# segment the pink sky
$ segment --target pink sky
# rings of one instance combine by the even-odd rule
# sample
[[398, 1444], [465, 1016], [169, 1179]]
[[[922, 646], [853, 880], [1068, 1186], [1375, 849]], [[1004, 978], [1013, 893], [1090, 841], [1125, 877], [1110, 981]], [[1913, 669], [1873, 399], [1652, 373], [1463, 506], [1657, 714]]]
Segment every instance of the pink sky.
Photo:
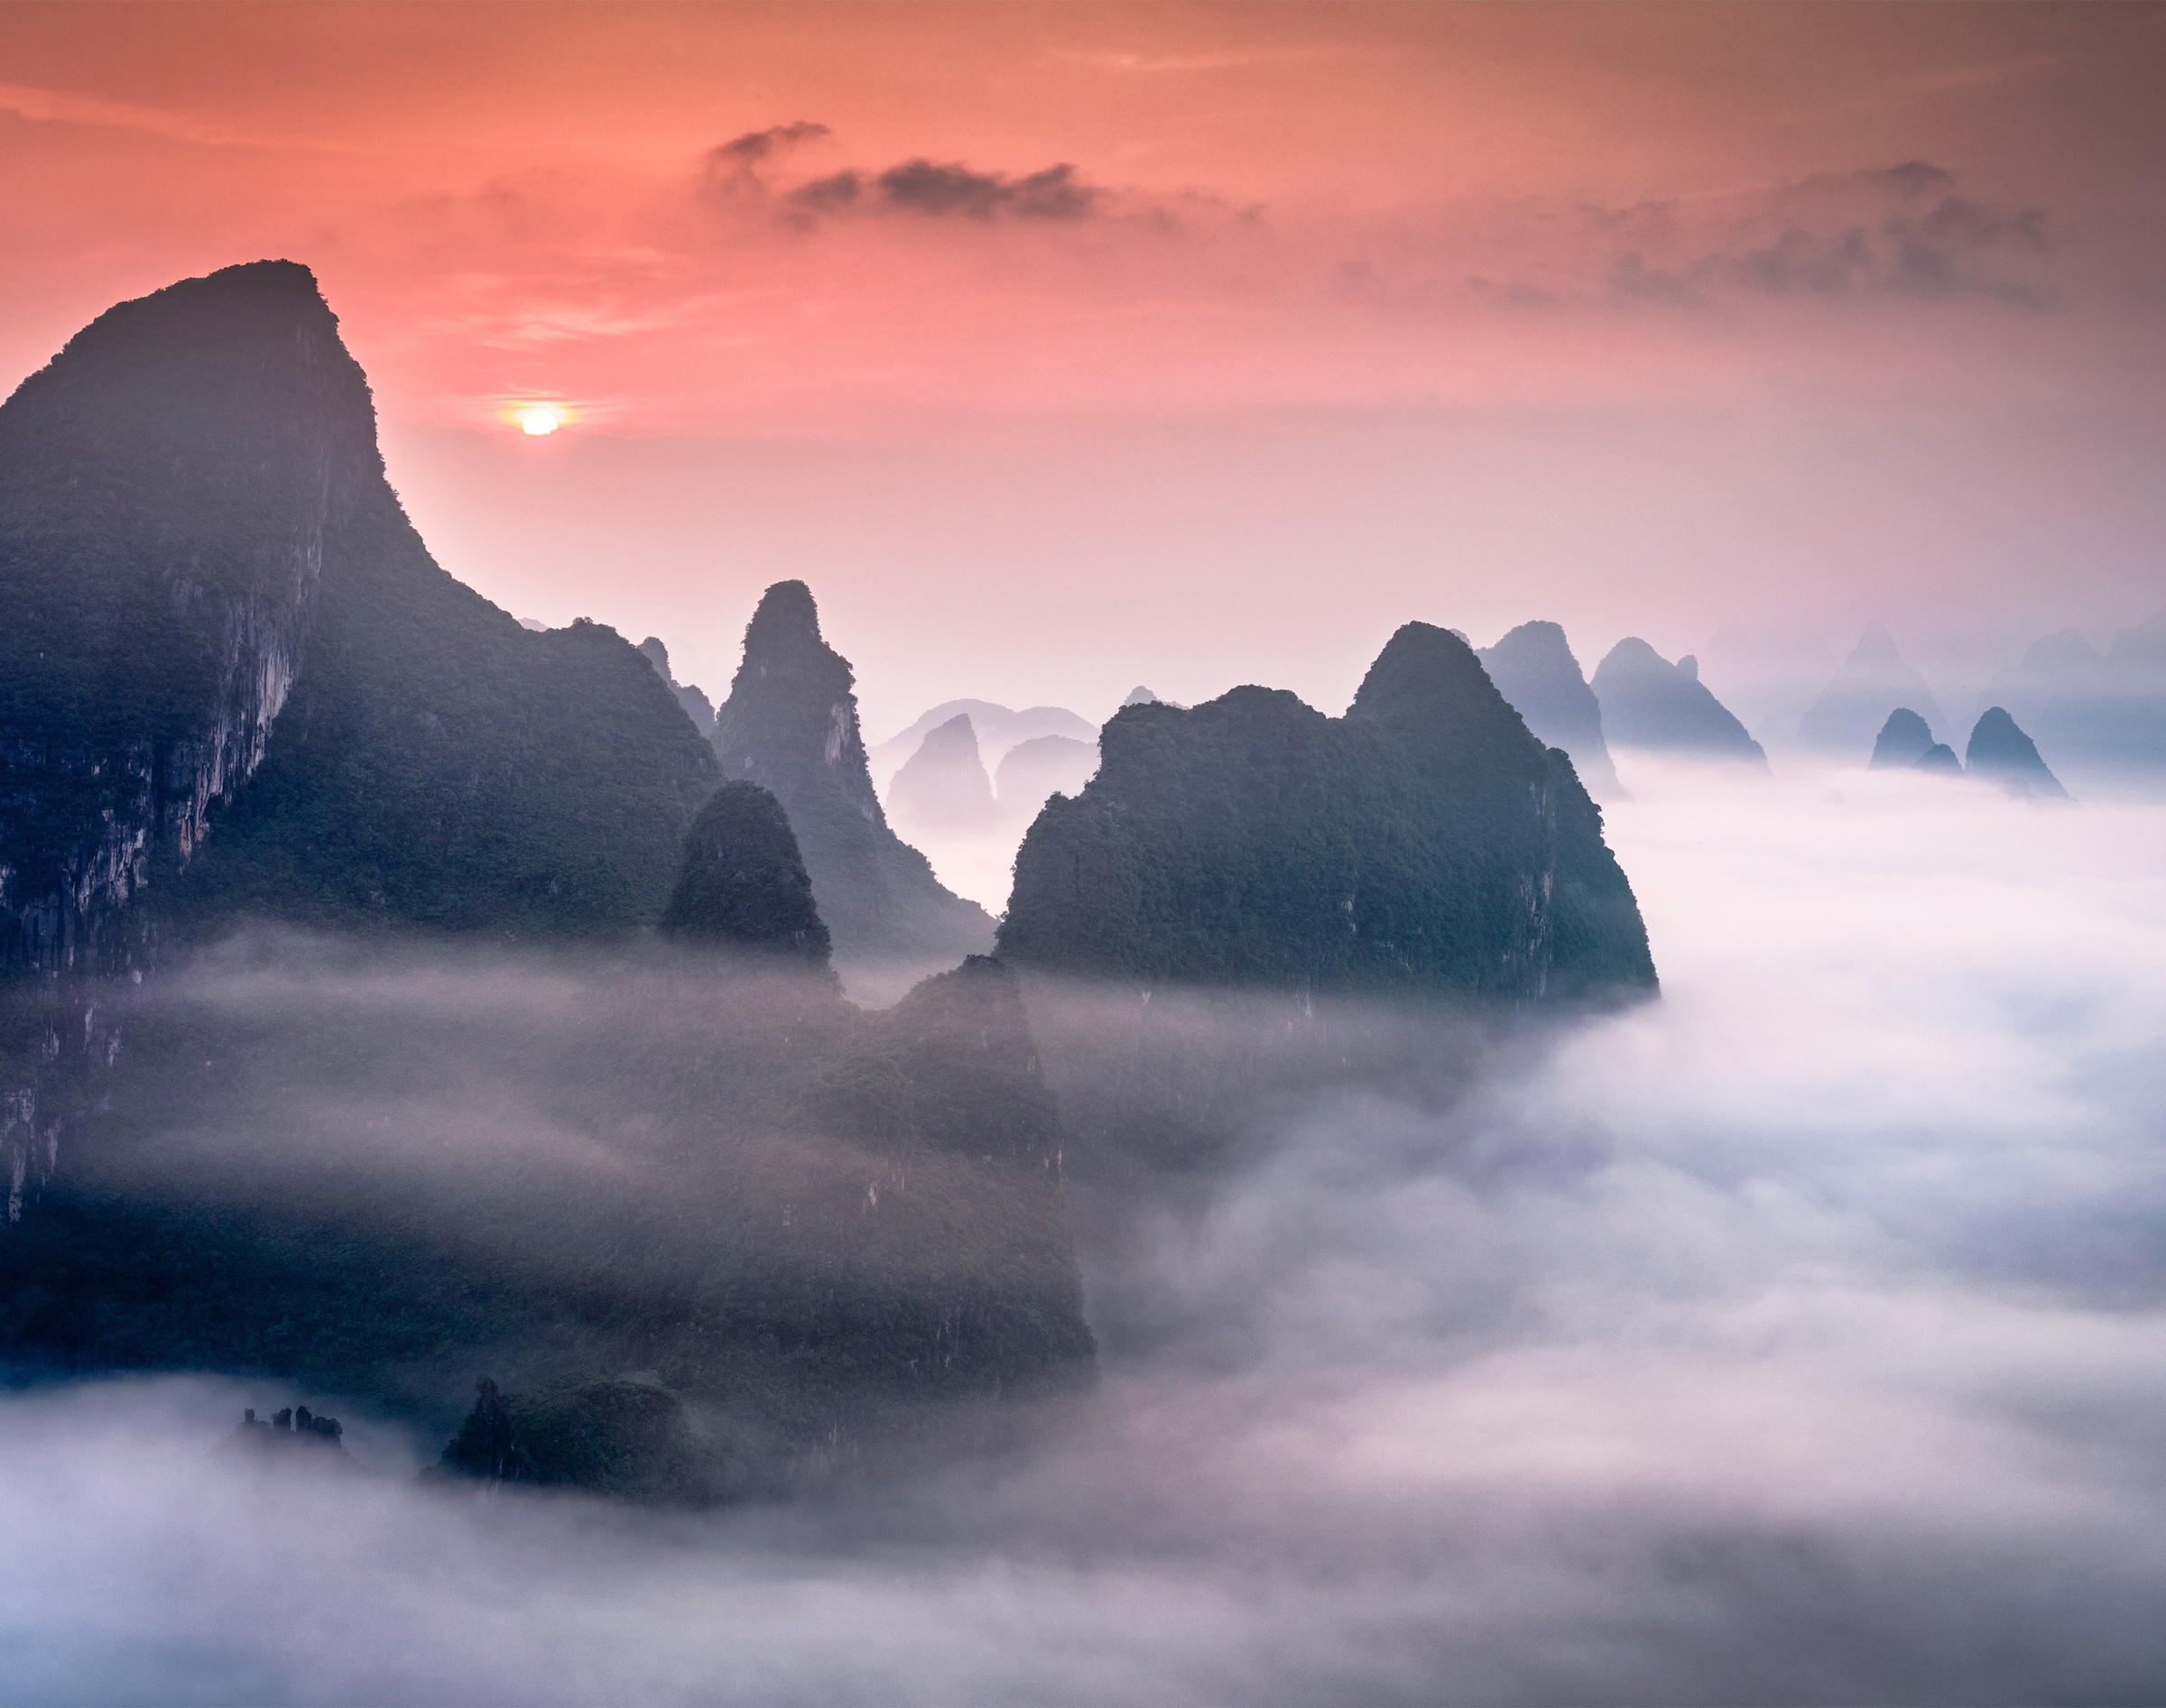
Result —
[[[1874, 616], [1912, 644], [1980, 663], [2047, 628], [2106, 632], [2166, 605], [2166, 21], [2152, 8], [1170, 5], [7, 7], [0, 26], [0, 371], [12, 384], [110, 302], [230, 262], [283, 254], [313, 266], [376, 391], [393, 476], [444, 565], [519, 614], [662, 633], [685, 676], [719, 689], [758, 588], [782, 574], [811, 581], [878, 732], [956, 693], [1102, 713], [1135, 680], [1184, 698], [1263, 679], [1337, 707], [1393, 625], [1414, 615], [1493, 635], [1532, 615], [1563, 620], [1587, 664], [1624, 632], [1691, 651], [1727, 623], [1797, 627], [1841, 645]], [[560, 398], [579, 420], [545, 441], [503, 425], [507, 402]]]

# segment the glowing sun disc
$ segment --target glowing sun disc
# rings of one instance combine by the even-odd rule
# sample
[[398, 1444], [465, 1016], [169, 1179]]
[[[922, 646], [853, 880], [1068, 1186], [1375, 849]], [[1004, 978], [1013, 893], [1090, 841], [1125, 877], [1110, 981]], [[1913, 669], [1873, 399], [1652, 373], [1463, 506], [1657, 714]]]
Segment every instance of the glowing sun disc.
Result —
[[533, 406], [518, 411], [516, 418], [524, 434], [531, 436], [544, 436], [554, 432], [563, 424], [563, 418], [558, 411], [546, 406]]

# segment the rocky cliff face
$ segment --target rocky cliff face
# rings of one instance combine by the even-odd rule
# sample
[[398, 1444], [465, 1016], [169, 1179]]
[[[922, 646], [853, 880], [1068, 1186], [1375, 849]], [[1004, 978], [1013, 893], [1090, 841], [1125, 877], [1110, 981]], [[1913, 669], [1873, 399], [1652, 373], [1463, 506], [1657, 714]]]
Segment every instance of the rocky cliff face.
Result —
[[717, 716], [714, 747], [727, 775], [760, 783], [782, 801], [802, 851], [821, 916], [828, 924], [838, 955], [847, 958], [958, 957], [990, 947], [993, 923], [981, 909], [942, 888], [925, 858], [891, 831], [870, 778], [848, 662], [824, 642], [811, 591], [802, 582], [788, 581], [769, 587], [746, 630], [743, 661]]
[[1616, 745], [1694, 759], [1737, 762], [1764, 769], [1766, 754], [1744, 726], [1699, 679], [1696, 660], [1689, 656], [1672, 664], [1637, 637], [1619, 641], [1597, 668], [1591, 687], [1601, 706], [1606, 731]]
[[184, 869], [204, 840], [211, 808], [255, 774], [307, 652], [330, 540], [383, 479], [367, 387], [305, 268], [277, 261], [224, 270], [109, 309], [0, 406], [0, 597], [10, 615], [0, 633], [0, 964], [48, 970], [125, 964], [135, 944], [123, 924], [128, 901], [157, 875]]
[[1000, 939], [1002, 956], [1035, 969], [1134, 980], [1344, 992], [1439, 993], [1514, 1005], [1654, 987], [1645, 933], [1628, 884], [1601, 838], [1600, 817], [1562, 751], [1544, 749], [1497, 691], [1463, 640], [1417, 623], [1401, 629], [1374, 665], [1345, 718], [1332, 720], [1284, 692], [1245, 687], [1190, 711], [1153, 703], [1125, 707], [1104, 728], [1101, 769], [1078, 798], [1051, 800], [1026, 836]]
[[1581, 781], [1595, 799], [1615, 800], [1624, 795], [1604, 738], [1600, 705], [1586, 680], [1559, 623], [1533, 621], [1512, 630], [1490, 648], [1477, 653], [1492, 680], [1539, 741], [1568, 752]]
[[307, 269], [271, 261], [192, 279], [104, 315], [0, 409], [0, 595], [23, 616], [0, 637], [6, 733], [0, 780], [0, 960], [14, 970], [117, 969], [139, 956], [156, 930], [247, 912], [532, 932], [622, 928], [658, 916], [685, 823], [719, 778], [711, 753], [633, 648], [592, 623], [532, 634], [434, 565], [385, 481], [368, 390]]

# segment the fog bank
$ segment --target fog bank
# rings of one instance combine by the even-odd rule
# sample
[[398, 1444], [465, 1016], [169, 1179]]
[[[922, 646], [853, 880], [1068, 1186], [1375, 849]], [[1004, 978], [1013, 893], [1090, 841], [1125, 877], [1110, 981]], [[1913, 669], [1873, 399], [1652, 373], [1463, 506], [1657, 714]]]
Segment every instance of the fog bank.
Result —
[[[2154, 1700], [2166, 1662], [2166, 808], [2129, 804], [2045, 809], [1902, 773], [1805, 771], [1749, 780], [1637, 767], [1608, 829], [1648, 918], [1664, 1000], [1557, 1035], [1501, 1043], [1479, 1083], [1443, 1100], [1356, 1085], [1278, 1111], [1245, 1145], [1243, 1167], [1085, 1264], [1106, 1377], [1096, 1395], [1045, 1414], [1033, 1445], [905, 1480], [702, 1517], [645, 1516], [573, 1500], [431, 1495], [411, 1474], [437, 1446], [324, 1396], [180, 1378], [33, 1388], [0, 1401], [0, 1628], [8, 1701], [1511, 1702], [1980, 1702]], [[282, 1475], [211, 1451], [240, 1408], [297, 1399], [338, 1411], [370, 1477]]]

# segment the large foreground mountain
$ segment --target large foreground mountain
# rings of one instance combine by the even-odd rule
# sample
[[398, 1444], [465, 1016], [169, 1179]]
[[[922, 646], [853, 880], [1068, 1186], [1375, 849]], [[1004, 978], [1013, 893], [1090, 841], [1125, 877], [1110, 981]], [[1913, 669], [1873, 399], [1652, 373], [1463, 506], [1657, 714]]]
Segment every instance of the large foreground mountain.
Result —
[[745, 631], [743, 661], [717, 717], [714, 746], [729, 777], [757, 782], [780, 799], [796, 836], [838, 956], [845, 960], [957, 959], [991, 947], [994, 923], [982, 909], [943, 888], [924, 856], [890, 829], [869, 774], [849, 663], [823, 642], [813, 596], [804, 582], [785, 581], [768, 587]]
[[1189, 711], [1158, 703], [1125, 706], [1102, 731], [1100, 770], [1077, 798], [1054, 797], [1033, 824], [1016, 859], [1014, 889], [1000, 936], [1001, 956], [1028, 968], [1137, 981], [1347, 992], [1431, 994], [1517, 1005], [1606, 992], [1651, 992], [1656, 979], [1631, 886], [1601, 838], [1601, 817], [1562, 750], [1545, 749], [1499, 693], [1468, 645], [1447, 630], [1410, 623], [1391, 639], [1343, 718], [1332, 719], [1285, 692], [1246, 686]]
[[306, 268], [265, 261], [184, 282], [105, 313], [0, 406], [0, 960], [12, 968], [116, 967], [137, 956], [157, 919], [249, 910], [338, 921], [369, 919], [531, 934], [619, 929], [659, 915], [686, 822], [719, 780], [712, 756], [647, 662], [612, 631], [589, 623], [534, 634], [435, 565], [384, 478], [368, 387]]

